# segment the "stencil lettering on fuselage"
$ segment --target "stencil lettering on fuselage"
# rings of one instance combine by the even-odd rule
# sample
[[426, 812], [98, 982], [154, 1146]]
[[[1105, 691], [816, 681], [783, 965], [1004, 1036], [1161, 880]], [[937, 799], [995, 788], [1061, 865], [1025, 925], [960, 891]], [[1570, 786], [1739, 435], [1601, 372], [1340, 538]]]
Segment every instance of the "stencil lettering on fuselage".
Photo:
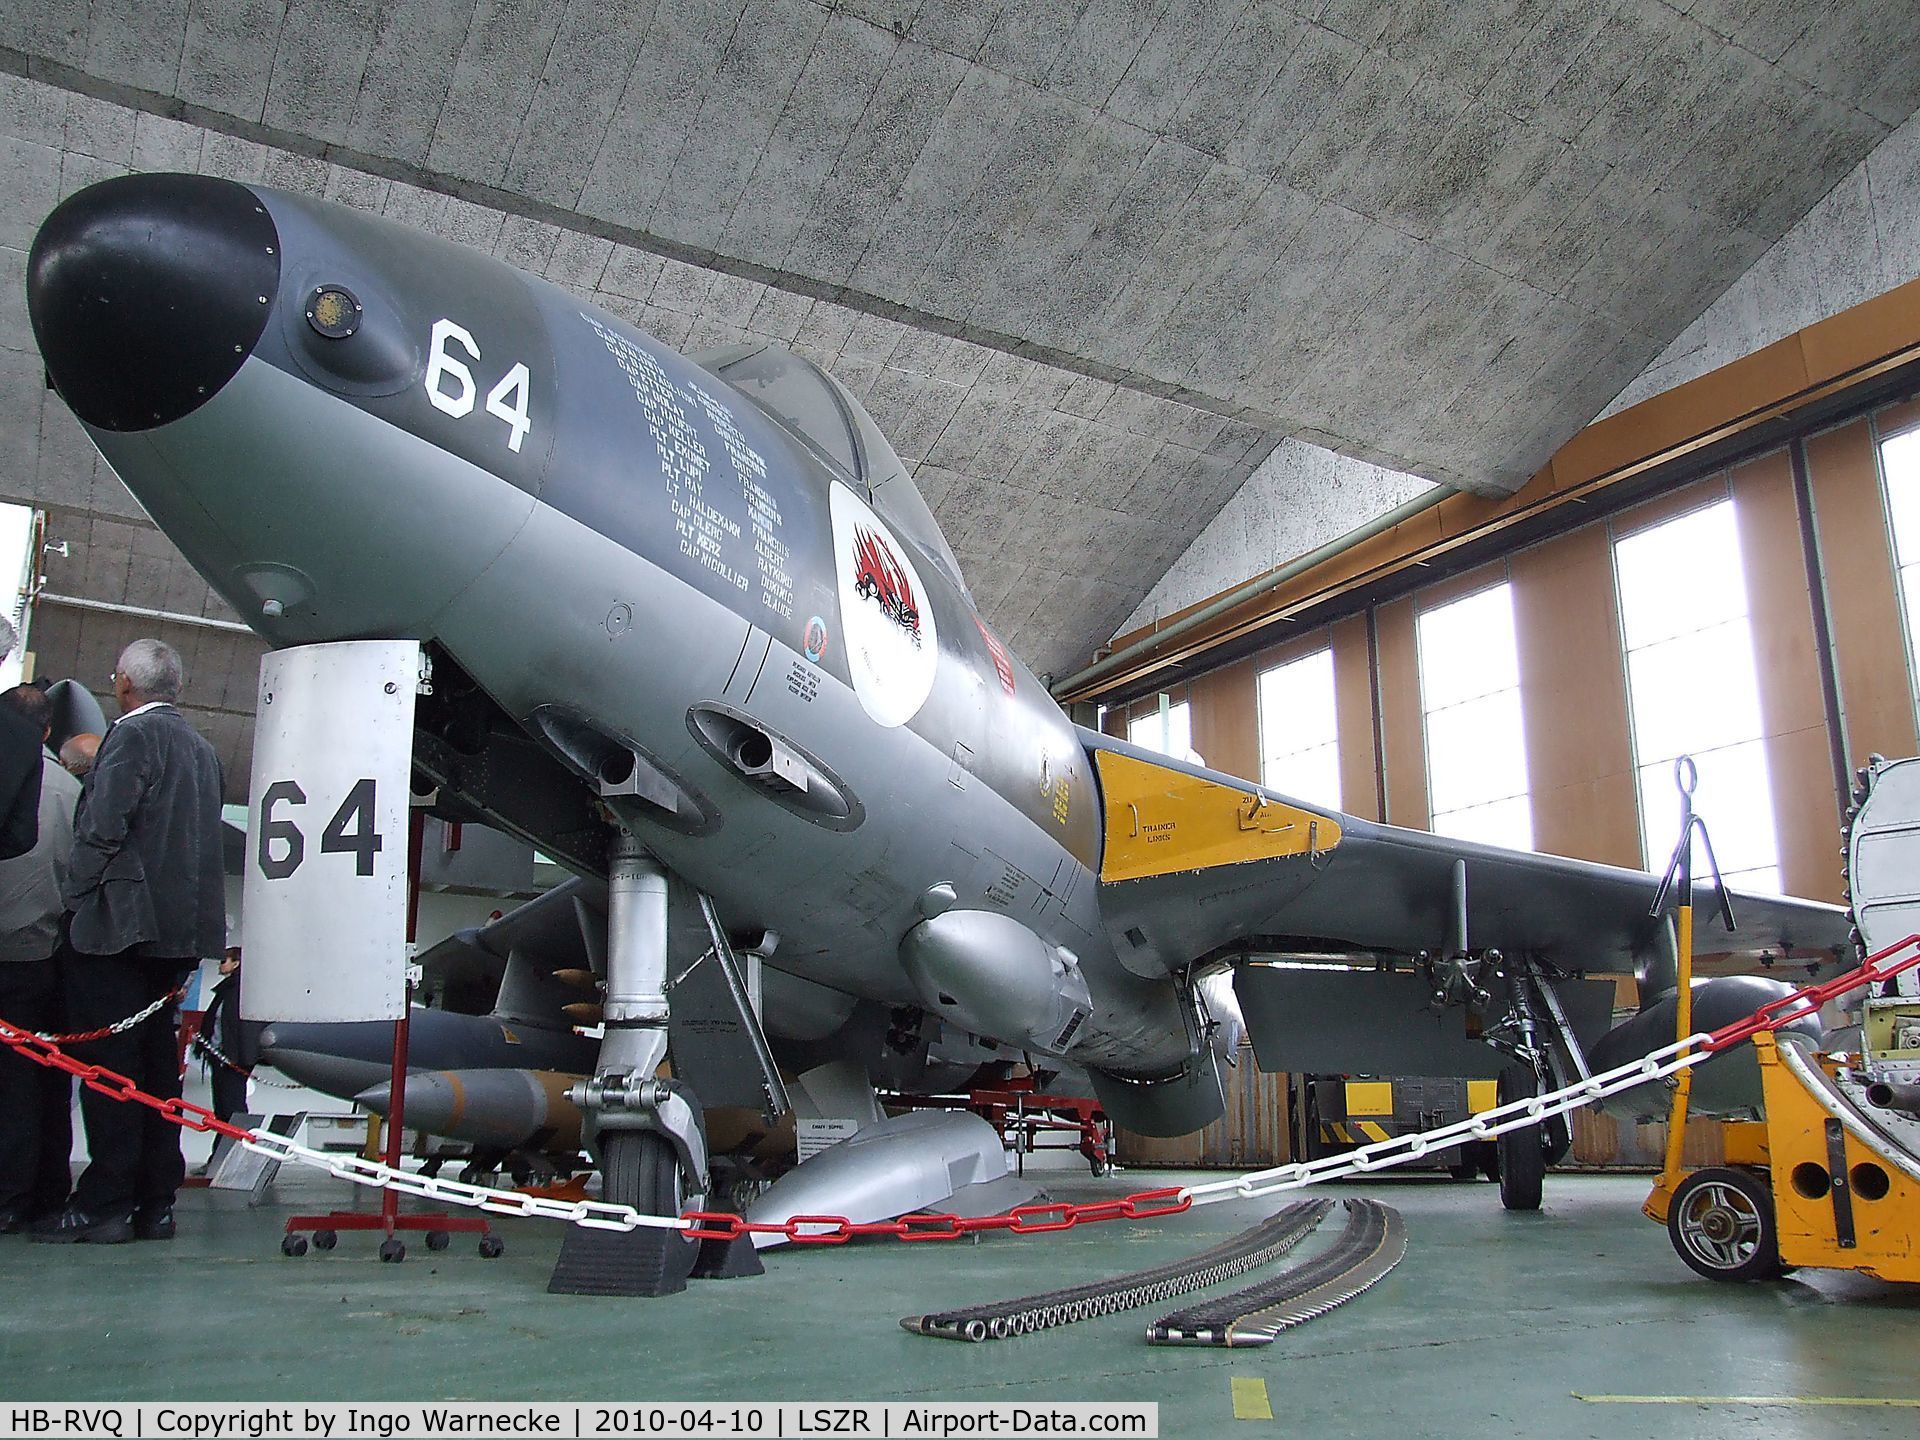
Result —
[[[795, 605], [791, 549], [785, 540], [779, 502], [767, 484], [767, 460], [744, 436], [729, 406], [698, 383], [687, 379], [675, 380], [654, 356], [621, 334], [582, 312], [632, 386], [653, 440], [680, 553], [744, 596], [753, 592], [772, 615], [790, 621]], [[709, 454], [709, 441], [716, 440], [725, 457]], [[693, 421], [694, 412], [706, 419], [707, 431]]]
[[843, 640], [854, 690], [868, 716], [883, 727], [900, 727], [916, 715], [930, 695], [937, 667], [938, 647], [935, 622], [921, 579], [907, 550], [869, 506], [843, 484], [832, 484], [830, 506]]

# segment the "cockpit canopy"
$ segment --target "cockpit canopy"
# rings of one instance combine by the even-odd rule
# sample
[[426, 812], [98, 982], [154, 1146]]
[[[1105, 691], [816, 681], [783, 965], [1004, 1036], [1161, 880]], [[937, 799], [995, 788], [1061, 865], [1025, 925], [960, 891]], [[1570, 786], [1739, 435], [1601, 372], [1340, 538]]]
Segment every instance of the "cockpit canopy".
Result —
[[809, 360], [774, 344], [728, 346], [692, 356], [696, 363], [726, 381], [801, 443], [806, 449], [864, 496], [928, 561], [964, 592], [968, 587], [934, 517], [896, 452], [862, 405], [841, 383]]

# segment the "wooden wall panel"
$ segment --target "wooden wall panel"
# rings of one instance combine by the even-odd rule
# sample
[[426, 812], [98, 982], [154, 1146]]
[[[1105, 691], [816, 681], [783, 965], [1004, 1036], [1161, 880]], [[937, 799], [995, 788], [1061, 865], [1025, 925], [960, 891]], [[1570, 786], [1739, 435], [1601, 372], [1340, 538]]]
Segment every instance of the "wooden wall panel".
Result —
[[1379, 757], [1376, 753], [1373, 681], [1369, 651], [1367, 618], [1363, 615], [1346, 618], [1331, 628], [1335, 675], [1336, 711], [1343, 805], [1345, 812], [1370, 820], [1380, 820], [1378, 778]]
[[1255, 681], [1258, 666], [1249, 660], [1196, 678], [1188, 686], [1193, 747], [1210, 768], [1258, 783], [1261, 765]]
[[1467, 597], [1506, 581], [1509, 577], [1507, 560], [1498, 560], [1428, 585], [1419, 590], [1414, 597], [1417, 612], [1423, 612]]
[[1790, 458], [1784, 450], [1737, 467], [1730, 476], [1745, 573], [1783, 887], [1790, 894], [1837, 901], [1842, 897], [1838, 855], [1840, 818], [1827, 740], [1825, 711]]
[[1726, 498], [1730, 492], [1726, 472], [1721, 471], [1655, 497], [1614, 516], [1610, 522], [1612, 535], [1619, 538], [1656, 526], [1688, 512]]
[[1292, 1161], [1287, 1103], [1288, 1075], [1260, 1071], [1250, 1045], [1242, 1045], [1236, 1065], [1225, 1072], [1226, 1114], [1205, 1128], [1188, 1136], [1163, 1138], [1142, 1136], [1116, 1126], [1115, 1135], [1117, 1157], [1122, 1164], [1140, 1167], [1258, 1169]]
[[[1663, 1122], [1641, 1125], [1622, 1123], [1605, 1113], [1590, 1109], [1576, 1112], [1570, 1163], [1578, 1166], [1656, 1171], [1662, 1166], [1668, 1125]], [[1691, 1169], [1725, 1163], [1724, 1128], [1718, 1120], [1694, 1119], [1689, 1120], [1683, 1150], [1684, 1164]]]
[[1852, 765], [1862, 765], [1871, 752], [1896, 757], [1920, 753], [1891, 548], [1870, 425], [1864, 420], [1808, 439], [1807, 448], [1814, 513], [1831, 622], [1847, 754]]
[[1920, 425], [1920, 399], [1910, 399], [1881, 409], [1875, 412], [1873, 419], [1880, 438], [1885, 439]]
[[1413, 600], [1408, 598], [1383, 606], [1376, 610], [1387, 804], [1386, 821], [1402, 826], [1424, 830], [1430, 824]]
[[1636, 790], [1610, 542], [1605, 526], [1592, 526], [1514, 555], [1510, 563], [1522, 685], [1535, 842], [1543, 852], [1626, 866], [1639, 866], [1641, 859]]

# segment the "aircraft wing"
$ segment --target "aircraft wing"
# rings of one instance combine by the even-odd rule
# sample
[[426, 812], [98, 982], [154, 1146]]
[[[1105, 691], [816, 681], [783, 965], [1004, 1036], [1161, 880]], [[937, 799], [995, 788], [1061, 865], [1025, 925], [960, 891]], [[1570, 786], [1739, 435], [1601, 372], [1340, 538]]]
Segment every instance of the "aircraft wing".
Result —
[[[1404, 955], [1444, 947], [1453, 936], [1457, 866], [1464, 866], [1468, 945], [1539, 956], [1564, 970], [1627, 971], [1658, 952], [1665, 925], [1650, 918], [1659, 878], [1648, 873], [1548, 855], [1518, 852], [1378, 824], [1302, 804], [1243, 781], [1089, 735], [1106, 817], [1102, 910], [1129, 968], [1176, 967], [1225, 949]], [[1842, 907], [1805, 900], [1731, 893], [1737, 929], [1729, 935], [1717, 915], [1717, 893], [1702, 885], [1695, 894], [1697, 952], [1796, 955], [1843, 950], [1849, 945], [1850, 916]]]

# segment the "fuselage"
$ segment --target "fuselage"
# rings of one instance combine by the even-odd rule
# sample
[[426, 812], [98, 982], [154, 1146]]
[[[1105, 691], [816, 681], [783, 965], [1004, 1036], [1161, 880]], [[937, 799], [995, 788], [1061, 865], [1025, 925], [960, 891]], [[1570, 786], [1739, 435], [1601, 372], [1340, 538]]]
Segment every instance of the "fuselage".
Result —
[[[695, 362], [568, 292], [471, 251], [344, 208], [260, 187], [166, 175], [105, 182], [56, 210], [34, 247], [29, 300], [52, 377], [115, 470], [206, 578], [275, 646], [354, 638], [416, 638], [441, 648], [510, 716], [594, 783], [595, 745], [630, 755], [642, 782], [601, 786], [610, 807], [674, 871], [714, 898], [730, 928], [778, 932], [777, 967], [882, 1004], [936, 1004], [901, 963], [908, 934], [951, 910], [1006, 918], [1032, 934], [1041, 963], [1084, 984], [1088, 1011], [1062, 1052], [1117, 1075], [1163, 1076], [1183, 1066], [1191, 1049], [1174, 982], [1123, 968], [1100, 914], [1101, 814], [1091, 762], [1067, 717], [983, 621], [910, 478], [850, 396], [808, 363], [774, 350]], [[102, 330], [89, 310], [107, 295], [123, 328]]]

